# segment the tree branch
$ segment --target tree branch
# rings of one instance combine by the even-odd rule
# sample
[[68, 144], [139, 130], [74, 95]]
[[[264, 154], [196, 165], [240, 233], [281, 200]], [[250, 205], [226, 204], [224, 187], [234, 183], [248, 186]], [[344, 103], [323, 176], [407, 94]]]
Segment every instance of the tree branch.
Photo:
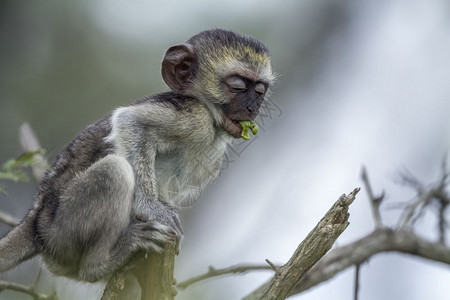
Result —
[[[126, 266], [112, 275], [107, 284], [103, 293], [102, 300], [122, 300], [139, 298], [142, 300], [173, 300], [176, 293], [174, 286], [174, 261], [176, 250], [174, 245], [166, 245], [163, 253], [149, 252], [151, 253], [140, 252], [135, 255]], [[130, 296], [131, 294], [138, 295], [136, 291], [140, 287], [140, 296]], [[136, 286], [131, 278], [136, 278], [139, 286]]]
[[301, 279], [296, 287], [291, 291], [289, 295], [298, 294], [320, 283], [330, 279], [343, 270], [354, 265], [361, 264], [374, 255], [383, 252], [388, 252], [393, 251], [410, 254], [431, 260], [450, 264], [450, 249], [441, 243], [429, 242], [415, 235], [413, 232], [404, 230], [399, 231], [395, 231], [385, 228], [375, 230], [373, 233], [346, 246], [335, 249], [331, 251], [326, 255]]
[[[24, 123], [20, 128], [19, 133], [19, 137], [22, 148], [25, 152], [34, 152], [41, 149], [39, 142], [28, 123]], [[33, 177], [37, 183], [41, 181], [47, 169], [48, 163], [46, 159], [40, 154], [35, 154], [33, 159], [37, 162], [31, 165]], [[13, 227], [19, 224], [20, 220], [4, 212], [0, 211], [0, 222]]]
[[[372, 206], [373, 214], [377, 226], [374, 232], [346, 246], [332, 250], [318, 261], [298, 282], [294, 289], [290, 290], [289, 295], [297, 294], [309, 289], [314, 286], [330, 279], [340, 272], [354, 265], [359, 266], [373, 256], [379, 253], [393, 251], [408, 254], [443, 263], [450, 264], [450, 248], [443, 244], [447, 222], [445, 218], [445, 210], [450, 204], [450, 196], [447, 190], [449, 175], [445, 170], [444, 164], [441, 178], [437, 185], [427, 188], [409, 173], [402, 176], [403, 183], [414, 188], [419, 193], [416, 197], [406, 208], [398, 230], [393, 230], [382, 226], [381, 218], [378, 219], [379, 205], [384, 193], [378, 197], [374, 197], [368, 178], [367, 173], [363, 168], [362, 179], [367, 189]], [[438, 201], [439, 206], [439, 230], [440, 235], [439, 242], [428, 241], [415, 234], [412, 229], [413, 222], [420, 216], [416, 216], [418, 210], [422, 211], [428, 204], [433, 199]], [[211, 271], [183, 282], [182, 287], [184, 288], [191, 284], [211, 277], [234, 273], [235, 267]], [[269, 284], [265, 284], [245, 299], [259, 299]], [[245, 271], [269, 269], [266, 265], [243, 265]], [[285, 268], [272, 267], [276, 272], [281, 273], [280, 269]], [[355, 282], [355, 297], [357, 297], [357, 290], [358, 282]], [[425, 207], [420, 208], [421, 204]]]
[[2, 211], [0, 211], [0, 222], [10, 226], [13, 227], [19, 224], [20, 221], [16, 218]]
[[[19, 138], [22, 148], [25, 152], [34, 152], [42, 149], [36, 136], [28, 123], [24, 123], [20, 128]], [[48, 168], [48, 161], [44, 157], [44, 156], [40, 154], [36, 154], [34, 157], [35, 162], [31, 167], [33, 178], [39, 183], [43, 178]]]
[[[417, 195], [411, 202], [407, 204], [400, 219], [399, 226], [400, 229], [405, 229], [412, 228], [416, 221], [421, 217], [422, 217], [428, 207], [433, 203], [437, 203], [439, 207], [438, 214], [438, 221], [440, 238], [442, 242], [445, 240], [445, 229], [447, 221], [445, 215], [446, 209], [450, 203], [450, 196], [447, 189], [449, 175], [443, 169], [439, 182], [434, 184], [427, 188], [421, 183], [409, 172], [402, 175], [403, 184], [409, 185], [417, 190]], [[445, 163], [443, 167], [445, 167]]]
[[360, 283], [360, 269], [361, 265], [359, 264], [357, 264], [355, 268], [355, 275], [354, 292], [354, 300], [358, 300], [359, 295]]
[[55, 299], [55, 295], [47, 295], [41, 294], [35, 291], [33, 286], [28, 286], [16, 283], [10, 282], [8, 282], [0, 280], [0, 291], [6, 289], [12, 290], [30, 295], [31, 296], [35, 299], [40, 300], [46, 300]]
[[[450, 264], [450, 249], [441, 243], [434, 242], [430, 242], [417, 236], [413, 232], [404, 230], [398, 231], [394, 231], [387, 228], [382, 228], [375, 231], [369, 235], [354, 242], [348, 245], [332, 250], [328, 253], [302, 277], [297, 286], [291, 291], [289, 295], [298, 294], [332, 278], [339, 273], [348, 268], [354, 265], [360, 265], [375, 255], [379, 253], [394, 251], [413, 255], [439, 262]], [[260, 264], [254, 265], [248, 264], [244, 264], [227, 268], [219, 269], [205, 273], [182, 282], [177, 286], [183, 289], [193, 284], [206, 279], [218, 276], [237, 273], [242, 273], [255, 270], [272, 270], [270, 266]]]
[[271, 265], [247, 264], [242, 264], [220, 269], [216, 269], [211, 267], [209, 269], [206, 273], [196, 276], [184, 281], [177, 284], [177, 288], [181, 289], [183, 290], [191, 285], [204, 280], [211, 278], [225, 275], [230, 274], [240, 274], [245, 273], [249, 271], [264, 270], [275, 270]]
[[133, 272], [136, 274], [142, 289], [142, 300], [173, 300], [177, 290], [174, 287], [175, 280], [174, 279], [174, 263], [176, 251], [175, 246], [170, 244], [165, 247], [164, 252], [160, 253], [149, 253], [143, 264], [138, 265], [138, 269]]
[[382, 192], [380, 196], [376, 197], [374, 195], [369, 181], [367, 172], [365, 167], [362, 168], [361, 178], [363, 182], [369, 198], [372, 210], [372, 212], [375, 223], [376, 228], [382, 228], [383, 226], [381, 218], [380, 210], [380, 206], [384, 198], [384, 192]]
[[[26, 152], [34, 152], [42, 149], [36, 136], [28, 123], [25, 123], [20, 126], [19, 134], [20, 144], [22, 145], [22, 149]], [[36, 154], [34, 157], [35, 164], [34, 162], [31, 166], [31, 172], [36, 182], [41, 182], [48, 168], [48, 162], [42, 154]]]
[[248, 300], [255, 299], [284, 299], [289, 295], [291, 290], [296, 286], [306, 272], [331, 248], [335, 241], [345, 229], [348, 225], [348, 210], [349, 206], [354, 200], [356, 195], [361, 189], [357, 188], [347, 196], [345, 195], [341, 196], [318, 224], [301, 243], [289, 261], [284, 266], [280, 267], [280, 272], [273, 277], [268, 283], [264, 284], [244, 299]]

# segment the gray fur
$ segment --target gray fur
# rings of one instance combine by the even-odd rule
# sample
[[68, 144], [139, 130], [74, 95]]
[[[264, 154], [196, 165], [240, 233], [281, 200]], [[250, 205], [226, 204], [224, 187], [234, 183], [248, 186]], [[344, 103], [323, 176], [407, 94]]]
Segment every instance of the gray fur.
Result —
[[50, 272], [79, 280], [93, 282], [104, 278], [119, 268], [139, 249], [161, 251], [165, 243], [178, 243], [183, 233], [180, 221], [173, 204], [197, 199], [202, 189], [218, 175], [227, 146], [234, 138], [221, 126], [222, 108], [205, 100], [174, 92], [168, 92], [144, 99], [125, 107], [118, 108], [110, 115], [83, 130], [74, 140], [61, 151], [51, 169], [46, 175], [39, 187], [34, 206], [23, 221], [0, 241], [0, 273], [37, 254], [41, 254]]
[[206, 184], [216, 177], [220, 169], [227, 142], [232, 141], [214, 123], [210, 113], [201, 102], [190, 99], [184, 99], [181, 110], [163, 99], [175, 96], [169, 93], [150, 98], [137, 104], [116, 109], [113, 114], [82, 131], [58, 156], [56, 161], [40, 185], [35, 205], [23, 222], [0, 241], [0, 271], [4, 271], [38, 253], [42, 255], [44, 261], [52, 273], [80, 280], [93, 282], [105, 277], [125, 263], [136, 250], [141, 249], [160, 251], [165, 243], [174, 242], [182, 236], [182, 230], [177, 213], [171, 203], [197, 197]]

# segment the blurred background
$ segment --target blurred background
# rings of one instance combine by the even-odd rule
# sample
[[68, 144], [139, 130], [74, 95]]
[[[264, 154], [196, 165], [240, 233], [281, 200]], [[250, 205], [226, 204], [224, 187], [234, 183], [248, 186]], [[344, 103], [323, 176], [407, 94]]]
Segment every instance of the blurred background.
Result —
[[[83, 128], [116, 108], [148, 95], [167, 90], [160, 76], [160, 63], [166, 49], [205, 29], [220, 27], [251, 35], [264, 42], [272, 52], [274, 70], [280, 75], [270, 97], [270, 110], [263, 116], [261, 133], [248, 144], [237, 144], [228, 154], [228, 162], [217, 181], [206, 190], [197, 204], [181, 212], [185, 235], [176, 264], [176, 279], [180, 281], [206, 271], [209, 265], [219, 268], [241, 263], [263, 263], [266, 258], [276, 263], [286, 262], [297, 246], [339, 196], [362, 184], [359, 177], [362, 164], [366, 166], [375, 191], [386, 190], [387, 200], [382, 209], [385, 224], [396, 225], [399, 210], [388, 209], [395, 203], [410, 200], [414, 192], [397, 184], [399, 170], [406, 168], [426, 183], [437, 181], [442, 158], [448, 153], [450, 142], [450, 3], [446, 0], [290, 0], [281, 2], [260, 0], [211, 2], [206, 0], [187, 1], [118, 1], [114, 0], [76, 1], [43, 1], [3, 0], [0, 4], [0, 163], [21, 154], [17, 131], [23, 122], [30, 122], [50, 159]], [[449, 266], [399, 254], [380, 254], [361, 268], [360, 299], [370, 300], [383, 299], [448, 299], [450, 292]], [[209, 280], [179, 293], [176, 299], [239, 299], [272, 276], [269, 271]], [[350, 225], [336, 244], [343, 245], [371, 232], [374, 226], [366, 194], [363, 190], [350, 210]], [[349, 269], [333, 279], [291, 299], [348, 299], [352, 297], [354, 269]], [[31, 205], [35, 190], [34, 184], [8, 184], [8, 195], [0, 195], [0, 209], [18, 217], [24, 216]], [[43, 291], [55, 288], [64, 299], [94, 299], [100, 288], [58, 279], [55, 286], [43, 287]], [[29, 283], [34, 279], [37, 262], [33, 260], [8, 273], [0, 275], [0, 279]], [[431, 213], [420, 225], [420, 233], [430, 239], [436, 238], [436, 221]], [[32, 299], [14, 292], [6, 291], [0, 294], [0, 299]], [[0, 235], [8, 231], [6, 225], [0, 225]], [[44, 278], [42, 285], [54, 281]]]

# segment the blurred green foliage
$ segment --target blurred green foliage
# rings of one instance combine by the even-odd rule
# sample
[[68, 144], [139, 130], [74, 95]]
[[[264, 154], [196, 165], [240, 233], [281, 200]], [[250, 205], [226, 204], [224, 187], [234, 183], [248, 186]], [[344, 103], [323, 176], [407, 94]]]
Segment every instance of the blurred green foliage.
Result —
[[[26, 171], [26, 168], [34, 165], [37, 163], [36, 159], [36, 155], [42, 155], [45, 151], [41, 149], [39, 150], [24, 153], [18, 157], [14, 159], [10, 159], [3, 164], [0, 171], [0, 181], [25, 182], [29, 182], [29, 178]], [[0, 184], [0, 193], [5, 193], [5, 187]]]

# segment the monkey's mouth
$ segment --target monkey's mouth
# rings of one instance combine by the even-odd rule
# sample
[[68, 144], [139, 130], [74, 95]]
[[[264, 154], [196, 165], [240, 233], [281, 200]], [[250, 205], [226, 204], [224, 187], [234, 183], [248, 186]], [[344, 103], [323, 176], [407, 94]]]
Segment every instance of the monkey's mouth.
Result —
[[255, 136], [258, 132], [258, 128], [257, 124], [252, 121], [248, 120], [232, 120], [228, 118], [224, 118], [223, 124], [222, 125], [225, 130], [232, 136], [236, 138], [242, 138], [246, 140], [250, 139], [250, 133], [249, 135], [250, 129]]
[[236, 138], [240, 138], [243, 129], [239, 123], [239, 121], [237, 120], [232, 120], [228, 118], [224, 117], [222, 124], [222, 126], [225, 130], [228, 133], [232, 136]]

